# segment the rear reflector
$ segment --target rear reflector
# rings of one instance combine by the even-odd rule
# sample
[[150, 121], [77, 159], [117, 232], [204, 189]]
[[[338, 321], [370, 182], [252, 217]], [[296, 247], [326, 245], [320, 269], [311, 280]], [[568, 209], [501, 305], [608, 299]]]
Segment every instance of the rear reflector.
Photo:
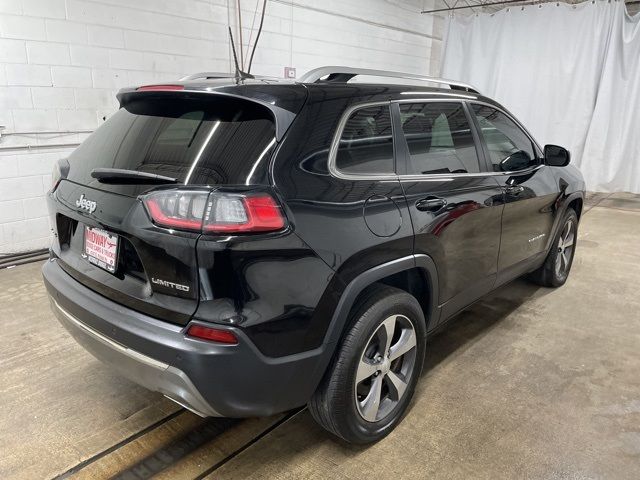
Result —
[[272, 196], [263, 192], [236, 193], [215, 191], [211, 193], [202, 190], [168, 189], [153, 192], [143, 197], [143, 201], [154, 223], [163, 227], [207, 233], [235, 234], [279, 231], [285, 227], [286, 222], [280, 206]]
[[224, 330], [207, 327], [200, 325], [191, 325], [187, 331], [187, 335], [192, 337], [224, 344], [238, 344], [238, 340], [234, 333], [228, 330]]
[[184, 86], [180, 85], [148, 85], [142, 86], [137, 88], [136, 91], [173, 91], [184, 90]]

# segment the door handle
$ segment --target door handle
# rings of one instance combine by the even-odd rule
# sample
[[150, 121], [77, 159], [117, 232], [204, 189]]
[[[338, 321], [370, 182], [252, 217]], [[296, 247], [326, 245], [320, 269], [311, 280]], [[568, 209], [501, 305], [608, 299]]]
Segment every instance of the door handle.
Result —
[[422, 211], [429, 211], [433, 212], [441, 209], [446, 206], [447, 202], [444, 198], [434, 197], [427, 197], [416, 202], [416, 206], [417, 210]]
[[516, 195], [521, 193], [524, 191], [524, 187], [520, 185], [515, 185], [511, 186], [506, 186], [504, 191], [508, 194], [512, 195]]

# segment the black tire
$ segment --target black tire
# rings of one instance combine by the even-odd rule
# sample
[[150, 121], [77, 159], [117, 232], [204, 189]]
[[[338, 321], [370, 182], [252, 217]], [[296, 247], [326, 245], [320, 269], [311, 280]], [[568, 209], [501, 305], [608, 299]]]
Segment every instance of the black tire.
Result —
[[[576, 213], [572, 208], [568, 208], [560, 224], [549, 253], [543, 265], [529, 275], [529, 278], [534, 282], [542, 286], [549, 287], [560, 287], [566, 282], [571, 268], [574, 257], [577, 243], [578, 219]], [[563, 236], [566, 230], [568, 224], [573, 237], [570, 250], [568, 247], [564, 247]], [[559, 271], [557, 267], [559, 262], [562, 266]], [[559, 257], [564, 252], [564, 259]]]
[[[313, 418], [325, 429], [350, 443], [363, 444], [377, 441], [390, 433], [401, 420], [409, 405], [422, 369], [425, 351], [426, 335], [426, 326], [422, 309], [416, 298], [402, 290], [384, 285], [374, 285], [361, 298], [353, 308], [350, 317], [350, 325], [322, 381], [308, 405]], [[356, 396], [369, 383], [369, 393], [373, 392], [374, 381], [378, 382], [381, 402], [374, 412], [385, 417], [368, 421], [363, 417], [361, 397], [365, 397], [365, 405], [369, 395]], [[383, 368], [356, 385], [356, 374], [366, 360], [368, 368], [376, 368], [386, 362]], [[376, 345], [389, 354], [382, 360], [379, 354], [372, 360], [366, 355], [371, 355]], [[405, 380], [403, 393], [398, 393], [401, 389], [395, 389], [392, 378]], [[408, 350], [394, 361], [393, 356], [398, 353], [403, 339]], [[387, 337], [385, 327], [393, 323], [391, 340], [383, 345]], [[408, 347], [411, 334], [411, 327], [415, 336], [415, 347]], [[389, 351], [383, 347], [391, 345]], [[377, 341], [379, 334], [383, 340]]]

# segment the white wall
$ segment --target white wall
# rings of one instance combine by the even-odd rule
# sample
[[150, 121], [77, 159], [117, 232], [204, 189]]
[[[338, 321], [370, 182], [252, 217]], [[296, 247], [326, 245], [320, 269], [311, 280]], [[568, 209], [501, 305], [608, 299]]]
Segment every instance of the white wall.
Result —
[[[0, 255], [48, 247], [50, 228], [43, 195], [49, 189], [51, 167], [56, 160], [65, 156], [109, 115], [117, 109], [116, 91], [123, 86], [172, 80], [197, 71], [230, 71], [232, 66], [226, 28], [230, 23], [238, 42], [236, 0], [0, 0], [0, 124], [5, 126], [0, 142]], [[425, 74], [438, 69], [442, 20], [418, 12], [432, 4], [432, 0], [269, 0], [263, 30], [253, 63], [252, 73], [282, 77], [285, 65], [295, 67], [299, 75], [314, 67], [331, 64], [400, 70]], [[240, 0], [245, 57], [249, 57], [248, 42], [254, 39], [259, 23], [261, 0]]]

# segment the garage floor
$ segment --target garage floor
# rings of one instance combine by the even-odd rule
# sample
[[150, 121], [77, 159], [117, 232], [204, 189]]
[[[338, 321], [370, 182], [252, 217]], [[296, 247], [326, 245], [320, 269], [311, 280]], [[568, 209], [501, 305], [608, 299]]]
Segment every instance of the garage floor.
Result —
[[51, 316], [37, 262], [0, 271], [0, 320], [3, 326], [0, 342], [0, 479], [25, 479], [62, 477], [97, 478], [269, 478], [359, 479], [364, 478], [640, 478], [640, 195], [591, 195], [581, 224], [577, 253], [569, 283], [557, 290], [538, 288], [524, 281], [513, 282], [464, 312], [446, 331], [430, 339], [425, 369], [412, 408], [403, 423], [386, 439], [365, 449], [339, 443], [314, 425], [306, 409], [260, 420], [201, 419], [165, 399], [116, 376], [77, 346]]

